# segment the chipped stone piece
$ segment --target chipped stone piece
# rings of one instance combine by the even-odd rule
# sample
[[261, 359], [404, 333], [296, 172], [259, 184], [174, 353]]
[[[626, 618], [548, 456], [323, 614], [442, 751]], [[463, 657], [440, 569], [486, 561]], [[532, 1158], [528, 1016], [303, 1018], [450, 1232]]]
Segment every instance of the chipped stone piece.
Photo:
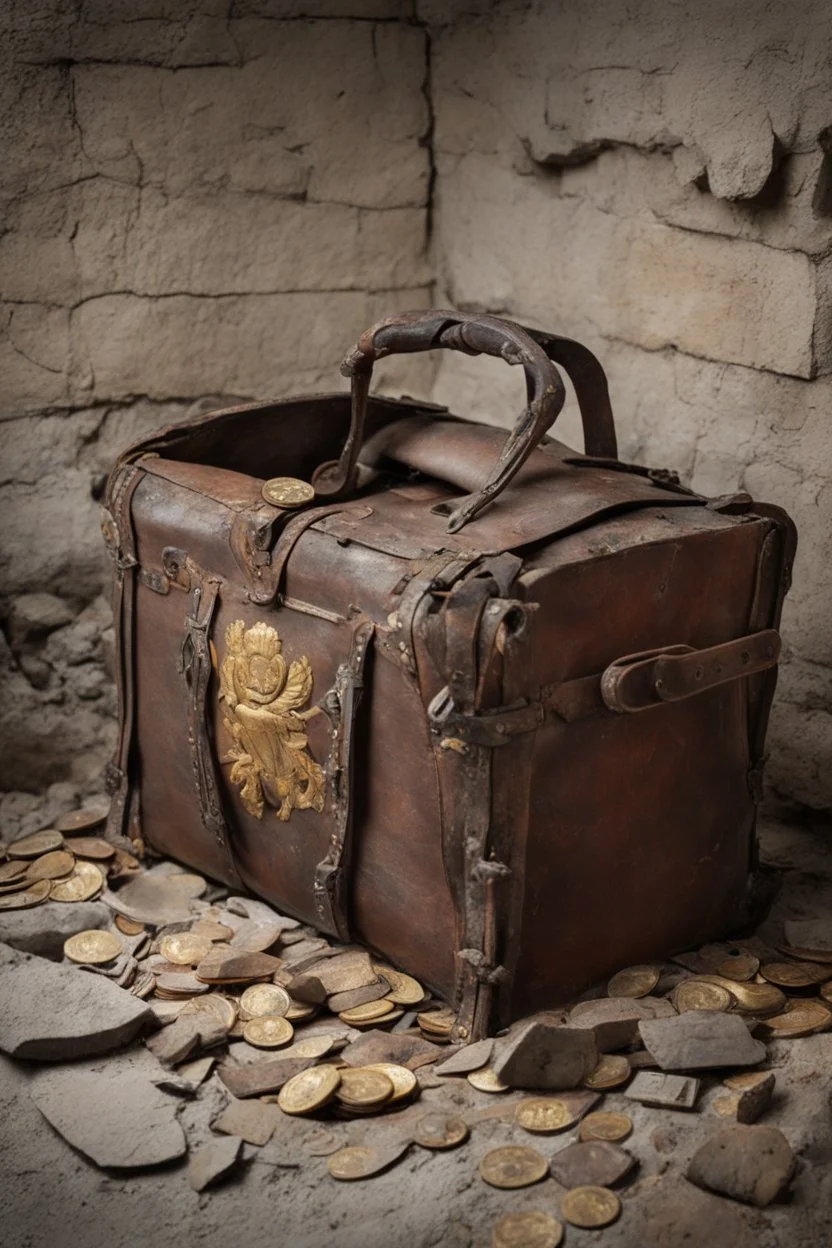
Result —
[[372, 1028], [346, 1046], [340, 1058], [350, 1066], [372, 1065], [382, 1062], [405, 1065], [412, 1059], [423, 1056], [434, 1061], [446, 1055], [446, 1050], [441, 1046], [416, 1036], [391, 1033]]
[[795, 1171], [795, 1158], [786, 1137], [778, 1129], [767, 1126], [734, 1125], [720, 1129], [697, 1150], [688, 1166], [687, 1178], [696, 1185], [743, 1202], [760, 1207], [768, 1206], [788, 1185]]
[[275, 1106], [258, 1101], [240, 1100], [232, 1097], [227, 1107], [212, 1124], [214, 1130], [230, 1135], [240, 1137], [248, 1143], [261, 1146], [268, 1142], [281, 1119], [281, 1111]]
[[108, 907], [97, 901], [80, 902], [71, 905], [47, 901], [36, 908], [0, 912], [0, 941], [16, 949], [56, 961], [62, 960], [64, 943], [70, 937], [86, 930], [107, 928], [112, 917]]
[[367, 952], [359, 950], [351, 950], [319, 961], [308, 968], [322, 983], [328, 996], [337, 993], [343, 993], [369, 985], [378, 983], [378, 977]]
[[644, 1020], [639, 1023], [640, 1037], [662, 1070], [694, 1070], [749, 1066], [763, 1061], [766, 1056], [766, 1047], [751, 1036], [745, 1023], [739, 1016], [718, 1012], [691, 1010], [671, 1018]]
[[262, 952], [251, 953], [214, 947], [200, 962], [196, 969], [197, 978], [206, 982], [244, 982], [272, 975], [282, 964], [279, 959]]
[[488, 1064], [491, 1058], [494, 1045], [494, 1040], [489, 1038], [466, 1046], [453, 1054], [446, 1060], [436, 1067], [436, 1075], [463, 1075], [479, 1069]]
[[776, 1078], [773, 1071], [750, 1072], [724, 1080], [728, 1092], [716, 1098], [713, 1102], [713, 1109], [724, 1118], [734, 1118], [738, 1123], [747, 1125], [756, 1121], [769, 1107], [772, 1101]]
[[[335, 1014], [377, 1001], [386, 996], [390, 991], [390, 987], [387, 982], [380, 979], [375, 983], [331, 995], [328, 1000], [328, 1009]], [[315, 977], [303, 977], [305, 979]]]
[[141, 1033], [155, 1029], [157, 1023], [153, 1013], [145, 1003], [105, 978], [89, 975], [79, 968], [35, 958], [0, 973], [0, 1050], [16, 1058], [43, 1061], [65, 1061], [107, 1052], [124, 1045]]
[[694, 1108], [701, 1082], [696, 1078], [646, 1071], [640, 1071], [623, 1094], [626, 1098], [638, 1101], [645, 1105], [682, 1110], [690, 1110]]
[[784, 922], [784, 932], [787, 944], [792, 947], [832, 954], [832, 920], [824, 919], [811, 919], [809, 920], [793, 920]]
[[235, 1167], [240, 1158], [243, 1141], [238, 1137], [231, 1136], [227, 1138], [211, 1140], [196, 1150], [189, 1159], [188, 1172], [188, 1182], [193, 1190], [200, 1192], [226, 1175]]
[[149, 872], [140, 875], [126, 883], [117, 893], [105, 890], [101, 898], [113, 911], [133, 920], [159, 927], [191, 917], [190, 902], [187, 891], [173, 882], [173, 877]]
[[594, 1034], [598, 1053], [614, 1052], [638, 1041], [638, 1024], [642, 1020], [675, 1016], [675, 1011], [670, 1003], [660, 998], [603, 998], [578, 1003], [570, 1012], [568, 1021], [571, 1028], [590, 1029]]
[[531, 1089], [573, 1089], [597, 1066], [598, 1054], [594, 1037], [590, 1031], [557, 1026], [541, 1020], [534, 1020], [497, 1045], [492, 1064], [495, 1073], [502, 1082], [510, 1086]]
[[550, 1172], [557, 1182], [567, 1188], [589, 1185], [608, 1187], [620, 1182], [637, 1165], [637, 1159], [630, 1153], [609, 1141], [589, 1141], [570, 1144], [556, 1153], [550, 1163]]
[[320, 1005], [326, 1001], [327, 997], [326, 991], [320, 980], [316, 976], [305, 974], [289, 975], [284, 985], [294, 1000], [305, 1004]]
[[233, 1066], [224, 1062], [218, 1070], [219, 1077], [232, 1095], [239, 1099], [243, 1099], [277, 1091], [292, 1077], [313, 1065], [315, 1059], [297, 1057], [255, 1061], [243, 1066]]
[[200, 1048], [209, 1047], [219, 1043], [227, 1037], [227, 1028], [210, 1016], [190, 1014], [178, 1018], [147, 1041], [147, 1047], [162, 1065], [173, 1066], [183, 1061]]

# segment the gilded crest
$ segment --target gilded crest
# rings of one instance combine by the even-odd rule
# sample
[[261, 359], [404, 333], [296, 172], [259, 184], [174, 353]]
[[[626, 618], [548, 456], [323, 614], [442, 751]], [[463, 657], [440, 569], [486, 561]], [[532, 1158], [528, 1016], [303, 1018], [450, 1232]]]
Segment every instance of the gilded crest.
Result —
[[220, 667], [220, 696], [225, 726], [234, 743], [223, 761], [231, 763], [230, 782], [240, 786], [240, 797], [247, 811], [261, 819], [266, 801], [275, 808], [279, 819], [287, 822], [294, 808], [323, 811], [325, 778], [323, 769], [309, 754], [305, 723], [318, 709], [301, 710], [311, 694], [314, 679], [309, 658], [302, 656], [287, 666], [277, 630], [261, 621], [248, 629], [242, 619], [229, 624], [225, 634], [226, 654]]

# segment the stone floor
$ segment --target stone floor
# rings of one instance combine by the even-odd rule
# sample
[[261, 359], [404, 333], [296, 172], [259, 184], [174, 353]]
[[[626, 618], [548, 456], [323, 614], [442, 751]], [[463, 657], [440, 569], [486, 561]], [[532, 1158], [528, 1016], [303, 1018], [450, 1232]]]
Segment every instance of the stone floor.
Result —
[[[318, 1125], [288, 1118], [264, 1148], [245, 1145], [245, 1162], [226, 1183], [198, 1194], [188, 1186], [185, 1159], [167, 1168], [124, 1174], [99, 1170], [74, 1150], [47, 1124], [28, 1094], [36, 1066], [0, 1058], [0, 1239], [6, 1248], [168, 1248], [227, 1248], [231, 1244], [268, 1248], [385, 1248], [400, 1244], [412, 1248], [489, 1248], [494, 1221], [510, 1210], [544, 1209], [558, 1216], [560, 1189], [553, 1179], [516, 1192], [491, 1189], [478, 1176], [479, 1159], [500, 1144], [531, 1143], [548, 1155], [565, 1145], [571, 1136], [529, 1138], [518, 1126], [495, 1118], [477, 1123], [466, 1145], [445, 1154], [413, 1148], [392, 1170], [359, 1183], [339, 1183], [328, 1177], [325, 1157], [310, 1156], [306, 1146]], [[781, 1128], [799, 1160], [788, 1200], [758, 1210], [699, 1190], [683, 1177], [692, 1152], [722, 1123], [710, 1107], [719, 1083], [708, 1079], [696, 1113], [645, 1108], [613, 1092], [605, 1095], [603, 1109], [629, 1112], [636, 1128], [625, 1145], [640, 1161], [635, 1178], [621, 1193], [623, 1212], [618, 1222], [600, 1232], [566, 1227], [566, 1246], [603, 1243], [604, 1248], [766, 1248], [789, 1244], [818, 1248], [832, 1243], [832, 1120], [830, 1114], [832, 1032], [769, 1044], [769, 1065], [777, 1073], [776, 1097], [761, 1122]], [[832, 836], [827, 826], [768, 821], [761, 831], [764, 860], [779, 868], [783, 888], [759, 934], [779, 941], [783, 919], [828, 916], [832, 899]], [[520, 1092], [492, 1098], [459, 1079], [424, 1089], [421, 1105], [452, 1107], [464, 1113], [520, 1099]], [[209, 1124], [223, 1104], [221, 1085], [212, 1078], [193, 1099], [182, 1100], [181, 1121], [192, 1148], [211, 1136]], [[72, 1067], [116, 1074], [119, 1070], [161, 1073], [155, 1058], [141, 1046]], [[327, 1124], [344, 1142], [377, 1141], [387, 1125], [383, 1119]]]

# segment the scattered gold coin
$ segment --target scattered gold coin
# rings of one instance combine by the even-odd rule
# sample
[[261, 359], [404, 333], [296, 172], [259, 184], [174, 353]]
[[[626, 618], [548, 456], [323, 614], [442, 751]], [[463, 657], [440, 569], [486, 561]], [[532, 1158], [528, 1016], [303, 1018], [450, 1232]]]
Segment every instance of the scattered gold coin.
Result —
[[229, 998], [217, 993], [210, 993], [200, 996], [196, 996], [188, 1000], [182, 1011], [182, 1015], [204, 1014], [213, 1018], [230, 1032], [237, 1020], [237, 1004]]
[[101, 837], [74, 837], [65, 839], [65, 847], [71, 852], [78, 857], [97, 860], [107, 860], [114, 857], [116, 852], [115, 847]]
[[276, 477], [265, 481], [261, 489], [263, 500], [272, 505], [283, 508], [295, 508], [303, 506], [313, 501], [315, 497], [315, 492], [313, 486], [307, 482], [300, 479], [289, 477]]
[[212, 946], [212, 942], [206, 937], [195, 936], [191, 931], [164, 936], [159, 945], [160, 953], [171, 963], [175, 965], [194, 966], [203, 959]]
[[394, 1082], [385, 1074], [377, 1069], [348, 1067], [341, 1070], [341, 1081], [336, 1094], [338, 1100], [346, 1106], [370, 1107], [382, 1105], [390, 1101], [394, 1093]]
[[77, 859], [73, 873], [68, 879], [57, 882], [52, 887], [51, 897], [53, 901], [68, 902], [79, 902], [89, 900], [99, 893], [104, 885], [104, 877], [100, 869], [92, 863]]
[[466, 1077], [468, 1083], [477, 1090], [488, 1093], [504, 1093], [510, 1090], [509, 1085], [502, 1082], [490, 1067], [485, 1067], [468, 1073]]
[[264, 983], [252, 985], [245, 989], [240, 998], [240, 1008], [242, 1013], [250, 1018], [261, 1016], [282, 1017], [286, 1018], [291, 1006], [291, 999], [285, 989], [276, 984]]
[[832, 1003], [832, 979], [821, 986], [819, 992], [824, 1001]]
[[92, 965], [107, 964], [124, 951], [123, 941], [113, 932], [99, 930], [87, 930], [69, 937], [64, 944], [64, 955], [74, 962]]
[[617, 1219], [621, 1211], [621, 1204], [619, 1198], [607, 1188], [594, 1186], [584, 1186], [575, 1188], [565, 1193], [561, 1200], [561, 1212], [566, 1221], [575, 1226], [589, 1229], [607, 1226]]
[[727, 989], [721, 986], [696, 980], [687, 980], [679, 984], [673, 993], [673, 1003], [679, 1013], [699, 1010], [718, 1011], [725, 1012], [730, 1010], [735, 1003], [735, 999]]
[[631, 1067], [627, 1058], [622, 1055], [607, 1054], [602, 1056], [597, 1066], [583, 1081], [585, 1087], [595, 1090], [608, 1090], [622, 1085], [628, 1081], [632, 1073]]
[[832, 1022], [832, 1010], [820, 1000], [807, 1000], [805, 1001], [793, 1001], [784, 1013], [768, 1017], [761, 1025], [760, 1032], [763, 1037], [786, 1039], [797, 1038], [825, 1030]]
[[321, 1058], [330, 1052], [334, 1044], [334, 1040], [332, 1036], [321, 1035], [302, 1038], [296, 1041], [292, 1048], [292, 1055], [308, 1058]]
[[463, 1119], [437, 1111], [432, 1111], [420, 1118], [414, 1130], [415, 1142], [425, 1148], [443, 1150], [457, 1147], [469, 1137], [469, 1128]]
[[740, 981], [750, 981], [757, 973], [760, 968], [759, 959], [750, 954], [744, 953], [739, 953], [727, 957], [716, 966], [716, 973], [729, 979]]
[[31, 908], [46, 901], [53, 887], [52, 882], [48, 880], [34, 882], [23, 890], [18, 890], [0, 895], [0, 911]]
[[385, 978], [390, 985], [391, 989], [387, 995], [387, 999], [397, 1005], [406, 1006], [418, 1005], [424, 998], [425, 994], [422, 986], [417, 980], [410, 976], [385, 966], [380, 965], [374, 967], [377, 973]]
[[72, 873], [75, 861], [74, 856], [63, 850], [57, 850], [48, 853], [30, 862], [25, 877], [30, 881], [46, 879], [57, 880], [66, 877]]
[[525, 1187], [538, 1182], [548, 1174], [548, 1161], [543, 1155], [531, 1148], [523, 1146], [507, 1146], [493, 1150], [485, 1155], [481, 1161], [479, 1169], [481, 1178], [490, 1185], [502, 1189], [512, 1189]]
[[371, 1063], [363, 1069], [374, 1071], [379, 1071], [389, 1079], [393, 1086], [393, 1094], [390, 1100], [390, 1104], [401, 1102], [412, 1095], [418, 1086], [418, 1081], [415, 1073], [407, 1068], [395, 1063]]
[[455, 1014], [449, 1009], [442, 1009], [422, 1012], [417, 1015], [418, 1026], [427, 1033], [443, 1037], [450, 1035], [455, 1021]]
[[116, 914], [114, 919], [115, 925], [124, 935], [131, 936], [138, 935], [144, 932], [146, 929], [143, 923], [133, 920], [119, 914]]
[[54, 826], [60, 833], [67, 833], [95, 828], [104, 824], [107, 817], [107, 812], [97, 808], [86, 808], [65, 813], [54, 821]]
[[620, 1142], [629, 1136], [633, 1128], [632, 1120], [626, 1114], [598, 1111], [588, 1115], [581, 1121], [579, 1129], [579, 1138], [581, 1142], [597, 1140], [612, 1142]]
[[564, 1227], [551, 1215], [542, 1211], [522, 1211], [504, 1215], [494, 1226], [492, 1237], [492, 1248], [558, 1248], [563, 1239]]
[[6, 852], [9, 859], [25, 859], [36, 858], [47, 853], [60, 849], [63, 844], [63, 837], [60, 832], [52, 829], [47, 829], [31, 834], [21, 838], [9, 845]]
[[634, 966], [622, 970], [612, 977], [607, 986], [608, 996], [613, 997], [639, 998], [649, 995], [659, 982], [661, 973], [659, 968], [648, 966]]
[[518, 1103], [515, 1113], [515, 1120], [518, 1125], [530, 1132], [545, 1134], [561, 1131], [575, 1123], [575, 1114], [564, 1102], [556, 1098], [546, 1097], [538, 1098], [526, 1098]]
[[283, 1112], [292, 1115], [299, 1115], [312, 1113], [326, 1105], [333, 1099], [341, 1081], [341, 1072], [333, 1066], [322, 1065], [313, 1067], [294, 1076], [283, 1086], [278, 1095], [278, 1104]]
[[736, 1000], [740, 1012], [753, 1014], [759, 1017], [780, 1013], [785, 1008], [786, 998], [780, 989], [769, 983], [758, 984], [734, 981], [711, 975], [700, 975], [698, 981], [715, 984], [728, 990]]
[[285, 1016], [290, 1022], [301, 1022], [309, 1020], [317, 1013], [318, 1007], [314, 1005], [297, 1002], [292, 1000]]
[[375, 1001], [366, 1003], [341, 1012], [338, 1016], [341, 1021], [350, 1025], [360, 1024], [378, 1020], [391, 1013], [395, 1008], [392, 1001], [383, 998]]
[[294, 1029], [291, 1023], [283, 1016], [257, 1016], [245, 1022], [243, 1029], [244, 1039], [253, 1046], [263, 1048], [277, 1048], [282, 1047], [291, 1042], [294, 1034]]
[[28, 862], [22, 859], [3, 863], [0, 867], [0, 886], [24, 880], [28, 869]]
[[372, 1177], [386, 1169], [402, 1156], [408, 1145], [399, 1143], [385, 1148], [376, 1149], [360, 1146], [351, 1146], [343, 1148], [329, 1157], [327, 1164], [328, 1171], [332, 1178], [344, 1181], [358, 1180]]
[[766, 964], [760, 967], [760, 974], [764, 980], [781, 988], [804, 988], [820, 984], [829, 979], [828, 967], [806, 962], [783, 962]]

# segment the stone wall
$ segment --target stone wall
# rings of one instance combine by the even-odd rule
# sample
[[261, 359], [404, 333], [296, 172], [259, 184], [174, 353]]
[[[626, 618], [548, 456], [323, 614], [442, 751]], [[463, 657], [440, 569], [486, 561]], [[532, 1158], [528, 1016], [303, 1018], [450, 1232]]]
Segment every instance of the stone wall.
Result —
[[[341, 387], [337, 363], [359, 332], [382, 314], [431, 302], [426, 246], [430, 177], [427, 37], [401, 0], [314, 0], [304, 3], [228, 0], [11, 0], [3, 6], [0, 75], [0, 198], [4, 225], [0, 233], [0, 410], [4, 419], [0, 507], [4, 690], [0, 711], [3, 787], [34, 789], [62, 779], [94, 785], [113, 734], [113, 695], [106, 667], [108, 569], [100, 536], [96, 500], [117, 451], [143, 433], [202, 406]], [[388, 373], [388, 385], [430, 389], [430, 361]]]
[[[435, 242], [441, 299], [462, 309], [486, 309], [583, 339], [597, 351], [609, 372], [623, 458], [679, 469], [685, 482], [713, 495], [743, 490], [788, 508], [800, 528], [800, 549], [783, 625], [785, 656], [770, 739], [769, 781], [782, 796], [820, 808], [832, 806], [832, 564], [828, 556], [832, 505], [832, 343], [830, 336], [832, 217], [832, 10], [818, 0], [750, 4], [747, 0], [710, 0], [692, 5], [668, 0], [605, 0], [587, 5], [564, 0], [452, 4], [431, 0], [421, 10], [432, 26], [436, 165]], [[507, 423], [521, 402], [519, 380], [499, 363], [443, 358], [434, 396], [480, 418]], [[573, 413], [562, 426], [568, 442], [579, 437]]]

